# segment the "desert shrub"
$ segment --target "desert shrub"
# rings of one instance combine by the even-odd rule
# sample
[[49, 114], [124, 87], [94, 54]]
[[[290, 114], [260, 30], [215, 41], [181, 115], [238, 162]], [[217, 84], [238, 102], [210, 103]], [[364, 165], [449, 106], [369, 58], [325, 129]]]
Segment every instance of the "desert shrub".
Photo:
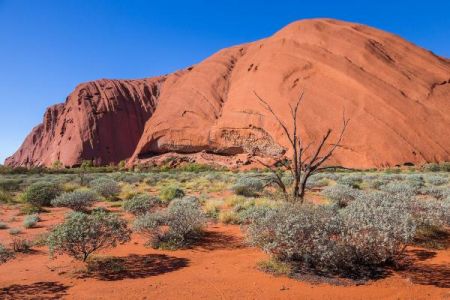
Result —
[[306, 185], [306, 187], [310, 189], [313, 188], [317, 188], [324, 187], [329, 185], [329, 181], [328, 179], [317, 176], [312, 176], [308, 181]]
[[135, 215], [142, 215], [148, 212], [152, 209], [154, 208], [162, 202], [159, 198], [150, 196], [151, 195], [143, 194], [137, 194], [131, 199], [123, 203], [123, 209], [126, 211]]
[[7, 191], [16, 191], [20, 190], [23, 180], [19, 179], [0, 179], [0, 190]]
[[14, 257], [14, 253], [3, 245], [1, 243], [0, 245], [0, 264], [5, 262], [13, 258]]
[[176, 198], [182, 198], [185, 194], [183, 190], [177, 186], [173, 185], [169, 185], [161, 188], [159, 195], [162, 200], [166, 201], [170, 201]]
[[444, 200], [436, 200], [432, 199], [424, 200], [420, 199], [416, 199], [408, 203], [409, 209], [411, 213], [415, 219], [416, 225], [422, 227], [440, 227], [446, 225], [450, 225], [450, 201]]
[[360, 193], [359, 191], [347, 185], [337, 184], [336, 185], [327, 187], [320, 193], [329, 199], [336, 205], [341, 208], [346, 206], [352, 201], [356, 199], [356, 198]]
[[36, 226], [36, 225], [40, 220], [40, 218], [38, 214], [33, 214], [25, 216], [23, 223], [23, 226], [26, 228], [32, 228]]
[[143, 180], [143, 176], [142, 174], [132, 173], [116, 173], [115, 177], [114, 175], [116, 181], [122, 181], [131, 184], [135, 184], [140, 182]]
[[206, 179], [211, 182], [216, 181], [222, 181], [224, 180], [223, 175], [217, 172], [207, 172], [206, 176], [205, 174], [205, 179]]
[[90, 215], [80, 212], [73, 212], [66, 217], [63, 223], [56, 226], [51, 232], [47, 241], [51, 255], [63, 254], [64, 253], [79, 260], [86, 261], [90, 254], [102, 249], [112, 248], [118, 245], [130, 241], [130, 231], [127, 227], [127, 223], [114, 214], [108, 213], [103, 210], [98, 209], [92, 211]]
[[79, 187], [80, 189], [80, 185], [77, 184], [73, 182], [68, 182], [63, 184], [62, 188], [64, 192], [72, 192], [78, 189]]
[[0, 190], [0, 203], [8, 203], [12, 202], [13, 198], [13, 196], [10, 192], [2, 190]]
[[18, 228], [12, 228], [8, 230], [8, 232], [9, 234], [15, 236], [13, 235], [17, 235], [23, 232], [22, 231], [22, 230]]
[[269, 212], [273, 209], [273, 207], [267, 206], [251, 206], [239, 212], [239, 223], [242, 224], [248, 224], [256, 220], [261, 218], [265, 218]]
[[323, 272], [358, 275], [366, 274], [366, 271], [395, 260], [400, 256], [404, 248], [413, 238], [416, 228], [412, 217], [404, 203], [400, 201], [391, 201], [393, 196], [384, 193], [371, 195], [364, 199], [360, 197], [349, 203], [347, 207], [338, 211], [331, 206], [295, 205], [289, 204], [269, 210], [266, 214], [252, 219], [246, 231], [247, 238], [252, 245], [260, 247], [278, 261], [290, 261], [306, 269]]
[[272, 274], [275, 276], [289, 276], [293, 275], [295, 271], [292, 265], [286, 262], [277, 260], [278, 259], [271, 258], [271, 259], [263, 261], [257, 263], [258, 269], [259, 269], [264, 272]]
[[426, 179], [427, 182], [432, 185], [437, 186], [443, 185], [448, 183], [448, 178], [443, 176], [433, 175], [429, 175], [431, 176], [427, 176]]
[[108, 199], [112, 199], [114, 198], [120, 193], [121, 189], [118, 183], [114, 180], [110, 178], [108, 178], [102, 177], [104, 178], [100, 178], [90, 181], [90, 185], [92, 189], [102, 196]]
[[6, 223], [2, 222], [0, 222], [0, 229], [7, 229], [8, 227]]
[[167, 209], [163, 212], [149, 213], [138, 217], [135, 221], [133, 226], [135, 231], [143, 233], [149, 237], [149, 244], [156, 248], [163, 248], [174, 249], [186, 246], [193, 240], [198, 237], [206, 221], [205, 216], [201, 208], [200, 203], [192, 198], [186, 198], [182, 199], [176, 199], [172, 201]]
[[59, 196], [51, 201], [51, 205], [58, 207], [67, 207], [76, 211], [83, 211], [94, 204], [97, 199], [97, 194], [90, 190], [77, 190], [68, 193], [64, 193]]
[[368, 187], [374, 189], [379, 189], [388, 182], [388, 181], [381, 179], [376, 179], [368, 181]]
[[444, 162], [440, 164], [440, 167], [441, 171], [446, 172], [450, 172], [450, 162]]
[[234, 185], [233, 184], [232, 190], [238, 195], [242, 195], [248, 197], [257, 196], [263, 189], [265, 185], [265, 183], [262, 179], [253, 177], [239, 177]]
[[432, 186], [428, 186], [420, 189], [420, 194], [430, 196], [440, 200], [444, 199], [446, 196], [446, 189], [440, 187]]
[[406, 198], [410, 198], [414, 196], [419, 192], [420, 186], [411, 181], [405, 182], [399, 182], [393, 181], [395, 182], [390, 182], [381, 187], [380, 190]]
[[30, 251], [33, 245], [33, 244], [30, 240], [17, 238], [14, 238], [11, 243], [11, 247], [14, 252], [26, 253]]
[[26, 190], [23, 195], [23, 199], [34, 206], [39, 207], [46, 206], [50, 206], [52, 200], [58, 196], [61, 192], [60, 185], [48, 182], [36, 182], [29, 186]]
[[263, 218], [254, 218], [248, 227], [246, 232], [248, 240], [252, 245], [260, 247], [266, 252], [270, 254], [278, 260], [290, 260], [306, 258], [311, 255], [320, 255], [320, 253], [315, 253], [318, 248], [318, 244], [325, 246], [326, 242], [330, 242], [329, 238], [331, 234], [328, 230], [336, 226], [335, 212], [325, 206], [316, 208], [309, 205], [297, 206], [287, 204], [269, 211]]
[[221, 211], [218, 216], [219, 221], [225, 224], [240, 224], [240, 221], [239, 214], [234, 211]]
[[337, 183], [341, 185], [346, 185], [355, 189], [359, 189], [360, 188], [360, 184], [363, 182], [362, 177], [361, 175], [355, 174], [353, 175], [348, 175], [341, 178], [337, 180]]
[[430, 163], [423, 165], [422, 169], [425, 171], [432, 172], [438, 172], [440, 171], [440, 167], [439, 164], [435, 163]]
[[223, 200], [212, 199], [214, 200], [210, 200], [206, 201], [205, 206], [205, 210], [207, 217], [216, 219], [217, 218], [219, 217], [220, 209], [224, 203]]
[[[339, 263], [351, 269], [358, 269], [358, 264], [377, 265], [397, 260], [405, 247], [414, 238], [416, 227], [413, 216], [409, 210], [408, 203], [394, 196], [383, 193], [374, 193], [361, 196], [342, 211], [342, 222], [341, 241], [344, 251], [339, 259]], [[350, 251], [351, 257], [348, 256]]]

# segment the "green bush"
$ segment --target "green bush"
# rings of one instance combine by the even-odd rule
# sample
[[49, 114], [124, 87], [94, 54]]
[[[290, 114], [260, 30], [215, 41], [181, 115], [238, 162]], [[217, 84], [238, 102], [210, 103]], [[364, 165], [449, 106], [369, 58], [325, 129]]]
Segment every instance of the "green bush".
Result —
[[265, 185], [265, 183], [262, 179], [253, 177], [240, 177], [233, 186], [232, 189], [233, 190], [235, 194], [244, 196], [249, 197], [257, 196], [263, 189]]
[[92, 206], [97, 200], [97, 194], [90, 190], [74, 190], [76, 191], [61, 194], [61, 195], [51, 201], [51, 205], [58, 207], [67, 207], [76, 211], [85, 211], [87, 208]]
[[36, 226], [36, 225], [40, 220], [40, 218], [38, 214], [33, 214], [25, 216], [23, 223], [23, 226], [26, 228], [32, 228]]
[[120, 193], [121, 189], [118, 183], [114, 180], [110, 178], [99, 178], [94, 180], [90, 181], [90, 184], [91, 188], [102, 196], [108, 199], [112, 199], [116, 197]]
[[149, 240], [149, 244], [156, 248], [161, 248], [176, 249], [188, 245], [200, 235], [202, 229], [206, 222], [206, 218], [198, 201], [195, 201], [193, 197], [181, 199], [176, 199], [172, 201], [167, 209], [163, 212], [149, 213], [138, 217], [135, 221], [133, 226], [135, 231], [140, 232], [148, 236]]
[[166, 201], [170, 201], [176, 198], [180, 198], [184, 197], [185, 193], [184, 192], [182, 189], [176, 186], [173, 185], [169, 185], [162, 188], [161, 189], [159, 195], [162, 200]]
[[126, 211], [135, 215], [142, 215], [150, 211], [162, 202], [159, 198], [150, 196], [151, 195], [143, 194], [137, 194], [131, 199], [123, 203], [123, 209]]
[[29, 186], [26, 190], [23, 195], [23, 199], [27, 202], [36, 207], [51, 206], [51, 201], [55, 198], [61, 193], [61, 189], [59, 185], [54, 183], [46, 182], [36, 182]]
[[47, 241], [51, 255], [60, 254], [64, 253], [79, 260], [86, 261], [90, 254], [102, 249], [112, 248], [129, 241], [131, 232], [127, 227], [127, 223], [116, 215], [108, 213], [103, 210], [93, 210], [91, 214], [87, 214], [80, 212], [73, 212], [66, 217], [63, 223], [56, 226], [51, 232]]

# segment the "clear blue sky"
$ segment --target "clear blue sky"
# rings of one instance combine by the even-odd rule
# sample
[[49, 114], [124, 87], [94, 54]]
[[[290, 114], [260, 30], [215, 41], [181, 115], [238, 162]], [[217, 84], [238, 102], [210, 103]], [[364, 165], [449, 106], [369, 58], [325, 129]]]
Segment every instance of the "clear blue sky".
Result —
[[167, 73], [197, 63], [221, 48], [262, 38], [270, 35], [292, 21], [305, 18], [327, 17], [362, 23], [395, 33], [442, 56], [450, 57], [450, 1], [369, 1], [322, 1], [148, 1], [44, 0], [0, 0], [0, 162], [18, 148], [28, 132], [41, 121], [45, 108], [54, 103], [63, 102], [65, 98], [78, 83], [99, 78], [140, 78]]

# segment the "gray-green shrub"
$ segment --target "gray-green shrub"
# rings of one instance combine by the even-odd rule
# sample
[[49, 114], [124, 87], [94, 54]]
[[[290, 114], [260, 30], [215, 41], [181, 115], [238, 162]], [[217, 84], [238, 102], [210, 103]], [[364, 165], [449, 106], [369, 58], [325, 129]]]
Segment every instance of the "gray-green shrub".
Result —
[[51, 206], [51, 201], [59, 195], [62, 191], [60, 185], [55, 183], [47, 182], [36, 182], [29, 186], [26, 190], [23, 195], [23, 199], [34, 206], [38, 207], [47, 206]]
[[257, 196], [263, 189], [265, 185], [265, 183], [262, 179], [253, 177], [239, 177], [236, 182], [233, 186], [232, 189], [236, 195], [242, 195], [248, 197]]
[[329, 199], [336, 205], [341, 208], [346, 206], [352, 201], [356, 199], [356, 198], [360, 193], [361, 192], [347, 185], [337, 184], [336, 185], [327, 187], [320, 193]]
[[443, 176], [435, 175], [431, 175], [426, 177], [426, 180], [429, 184], [437, 186], [443, 185], [448, 183], [448, 178]]
[[26, 228], [32, 228], [36, 226], [36, 225], [40, 220], [40, 218], [38, 214], [36, 214], [26, 215], [23, 221], [23, 226]]
[[360, 197], [349, 203], [347, 207], [339, 210], [332, 206], [294, 205], [288, 204], [271, 210], [257, 218], [253, 218], [246, 231], [246, 235], [250, 243], [261, 248], [278, 260], [296, 262], [305, 268], [321, 272], [361, 274], [367, 270], [395, 260], [400, 256], [405, 247], [414, 237], [416, 227], [413, 217], [408, 211], [407, 205], [400, 201], [393, 201], [394, 196], [384, 193], [377, 193], [363, 197]]
[[118, 195], [120, 193], [121, 189], [119, 183], [112, 179], [110, 178], [102, 177], [93, 180], [89, 183], [92, 189], [102, 196], [108, 199], [112, 199]]
[[150, 213], [140, 216], [136, 219], [133, 226], [135, 231], [140, 232], [148, 236], [149, 240], [149, 244], [156, 248], [169, 248], [174, 249], [186, 246], [194, 239], [198, 237], [202, 229], [206, 222], [206, 217], [201, 208], [200, 203], [192, 198], [176, 199], [171, 202], [167, 209], [161, 212]]
[[73, 212], [67, 215], [63, 223], [56, 226], [51, 232], [47, 241], [51, 255], [56, 255], [65, 253], [79, 260], [86, 261], [90, 254], [102, 249], [113, 248], [130, 240], [130, 231], [127, 226], [127, 222], [121, 219], [117, 215], [98, 209], [88, 214], [81, 212]]
[[51, 205], [58, 207], [67, 207], [76, 211], [83, 211], [92, 206], [97, 200], [97, 194], [90, 190], [74, 190], [76, 191], [61, 194], [61, 195], [51, 201]]
[[129, 200], [124, 202], [123, 207], [124, 210], [131, 213], [135, 215], [142, 215], [150, 211], [162, 202], [159, 198], [145, 194], [138, 194]]
[[180, 198], [184, 197], [185, 193], [182, 189], [177, 186], [173, 185], [169, 185], [161, 188], [159, 195], [162, 200], [166, 201], [170, 201], [176, 198]]
[[24, 180], [18, 179], [10, 179], [6, 178], [8, 179], [0, 179], [0, 190], [9, 191], [16, 191], [20, 190], [21, 185], [23, 181]]

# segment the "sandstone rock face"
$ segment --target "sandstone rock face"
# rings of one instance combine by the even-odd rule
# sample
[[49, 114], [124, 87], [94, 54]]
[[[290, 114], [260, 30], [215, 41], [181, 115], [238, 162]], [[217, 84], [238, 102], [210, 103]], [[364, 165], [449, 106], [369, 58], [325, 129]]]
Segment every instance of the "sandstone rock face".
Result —
[[74, 166], [79, 164], [84, 160], [91, 160], [98, 164], [116, 163], [122, 160], [129, 158], [141, 136], [146, 122], [152, 115], [156, 107], [161, 85], [165, 78], [158, 78], [139, 80], [101, 80], [80, 84], [69, 96], [64, 104], [58, 104], [47, 109], [42, 123], [33, 129], [20, 148], [13, 156], [7, 159], [5, 163], [12, 166], [49, 166], [57, 160], [68, 166]]
[[261, 156], [275, 156], [288, 151], [288, 142], [280, 127], [256, 98], [255, 92], [267, 101], [290, 128], [289, 103], [294, 103], [301, 91], [305, 92], [300, 114], [299, 126], [306, 143], [319, 139], [329, 127], [339, 132], [343, 111], [351, 121], [343, 142], [344, 146], [335, 155], [331, 163], [351, 167], [378, 167], [409, 163], [419, 164], [424, 162], [450, 160], [450, 61], [414, 45], [397, 36], [362, 25], [326, 19], [303, 20], [290, 24], [271, 37], [255, 42], [222, 50], [199, 64], [164, 77], [134, 81], [113, 81], [103, 80], [80, 85], [68, 98], [65, 104], [49, 108], [44, 117], [44, 122], [33, 130], [17, 153], [5, 162], [10, 165], [48, 165], [58, 159], [66, 165], [74, 165], [87, 158], [103, 164], [128, 158], [131, 164], [168, 152], [187, 153], [206, 152], [229, 156], [248, 153]]

